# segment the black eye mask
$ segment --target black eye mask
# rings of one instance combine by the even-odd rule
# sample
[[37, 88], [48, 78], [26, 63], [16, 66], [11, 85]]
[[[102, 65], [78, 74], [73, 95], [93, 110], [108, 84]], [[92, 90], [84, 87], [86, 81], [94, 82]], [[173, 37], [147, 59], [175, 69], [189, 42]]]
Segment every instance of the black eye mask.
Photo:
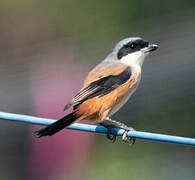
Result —
[[121, 59], [122, 57], [134, 52], [138, 51], [146, 47], [148, 47], [148, 45], [149, 43], [141, 39], [137, 39], [139, 40], [132, 41], [124, 45], [123, 45], [117, 54], [118, 59]]

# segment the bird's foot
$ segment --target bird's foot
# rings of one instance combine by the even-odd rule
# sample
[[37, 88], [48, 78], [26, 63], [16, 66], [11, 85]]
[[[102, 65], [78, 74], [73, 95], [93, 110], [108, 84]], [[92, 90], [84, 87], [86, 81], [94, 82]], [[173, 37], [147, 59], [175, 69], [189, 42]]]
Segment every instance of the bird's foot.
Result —
[[130, 145], [131, 145], [135, 144], [136, 138], [128, 137], [127, 136], [128, 132], [130, 131], [134, 131], [135, 130], [131, 127], [128, 127], [124, 128], [125, 131], [122, 137], [122, 141], [126, 143], [130, 143]]
[[109, 140], [112, 141], [113, 144], [116, 140], [116, 135], [111, 134], [111, 130], [113, 126], [109, 125], [105, 125], [104, 123], [100, 123], [100, 125], [105, 126], [103, 127], [107, 128], [107, 135], [106, 135]]
[[122, 123], [114, 120], [111, 120], [108, 116], [104, 121], [99, 124], [107, 128], [107, 138], [113, 142], [117, 141], [116, 140], [116, 135], [111, 134], [111, 129], [114, 128], [120, 128], [125, 130], [125, 131], [122, 137], [122, 141], [127, 143], [131, 142], [131, 144], [135, 144], [136, 139], [131, 137], [128, 137], [127, 135], [129, 131], [133, 131], [134, 129], [131, 127], [129, 127]]
[[111, 134], [111, 127], [109, 125], [107, 128], [107, 138], [112, 141], [113, 144], [116, 140], [116, 135]]

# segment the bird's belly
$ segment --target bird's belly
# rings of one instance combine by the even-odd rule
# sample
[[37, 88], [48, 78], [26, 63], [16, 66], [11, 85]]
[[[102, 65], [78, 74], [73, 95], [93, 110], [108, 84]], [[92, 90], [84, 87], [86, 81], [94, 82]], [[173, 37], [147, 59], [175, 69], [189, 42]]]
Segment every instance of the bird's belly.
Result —
[[109, 116], [111, 116], [117, 112], [128, 100], [134, 92], [136, 89], [136, 87], [133, 91], [132, 88], [120, 101], [120, 102], [115, 105], [112, 109], [109, 114]]

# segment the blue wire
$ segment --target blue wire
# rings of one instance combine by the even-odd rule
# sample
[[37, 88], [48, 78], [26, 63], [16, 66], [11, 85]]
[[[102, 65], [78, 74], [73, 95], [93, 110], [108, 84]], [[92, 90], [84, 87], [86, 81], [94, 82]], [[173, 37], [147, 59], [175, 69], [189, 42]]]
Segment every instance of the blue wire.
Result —
[[[129, 131], [127, 134], [128, 137], [143, 139], [157, 141], [172, 143], [189, 145], [194, 146], [195, 146], [195, 138], [181, 137], [177, 136], [167, 135], [152, 133], [137, 131]], [[23, 122], [32, 124], [45, 125], [49, 125], [54, 122], [57, 120], [48, 119], [24, 115], [15, 114], [3, 112], [0, 112], [0, 119]], [[105, 134], [107, 133], [107, 129], [101, 126], [91, 125], [87, 124], [75, 123], [68, 127], [68, 129], [77, 130], [83, 131], [100, 133]], [[125, 130], [113, 128], [111, 132], [111, 133], [116, 135], [118, 136], [122, 136]]]

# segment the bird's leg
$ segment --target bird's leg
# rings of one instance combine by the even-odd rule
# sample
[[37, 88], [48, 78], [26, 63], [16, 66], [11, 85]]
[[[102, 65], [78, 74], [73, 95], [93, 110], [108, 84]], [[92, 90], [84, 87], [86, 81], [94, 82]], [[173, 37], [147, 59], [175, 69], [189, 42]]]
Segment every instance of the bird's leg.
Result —
[[106, 129], [107, 127], [107, 138], [110, 140], [114, 143], [116, 140], [116, 135], [112, 135], [111, 132], [111, 128], [115, 126], [109, 125], [105, 124], [107, 123], [102, 122], [98, 124], [100, 124], [100, 125], [105, 127]]
[[[128, 130], [129, 131], [135, 130], [131, 127], [129, 127], [122, 123], [111, 119], [108, 117], [104, 119], [104, 121], [100, 124], [102, 125], [108, 129], [108, 133], [107, 135], [108, 139], [113, 140], [113, 134], [111, 137], [110, 131], [112, 127], [124, 129], [125, 131], [122, 137], [122, 141], [127, 142], [132, 141], [132, 144], [134, 144], [136, 139], [135, 138], [131, 138], [127, 137]], [[114, 142], [116, 139], [116, 134], [114, 138], [115, 139]]]

